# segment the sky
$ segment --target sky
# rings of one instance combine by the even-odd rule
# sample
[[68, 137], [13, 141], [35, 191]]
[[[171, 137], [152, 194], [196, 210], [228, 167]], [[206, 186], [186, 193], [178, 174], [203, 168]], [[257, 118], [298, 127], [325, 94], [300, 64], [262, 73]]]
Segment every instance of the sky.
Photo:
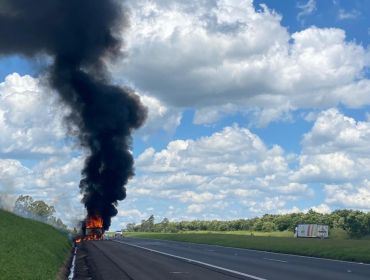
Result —
[[[122, 47], [125, 56], [106, 62], [113, 82], [134, 89], [148, 109], [147, 123], [134, 134], [132, 147], [136, 175], [127, 186], [127, 198], [118, 205], [119, 214], [112, 220], [112, 229], [119, 229], [131, 222], [137, 223], [153, 214], [158, 222], [165, 217], [171, 220], [216, 219], [224, 220], [255, 217], [266, 213], [277, 214], [313, 210], [324, 213], [345, 208], [370, 212], [370, 3], [365, 0], [302, 1], [222, 0], [127, 0], [124, 4], [130, 15], [130, 28], [119, 34], [125, 43]], [[68, 133], [63, 118], [69, 111], [58, 102], [56, 93], [42, 82], [44, 58], [32, 61], [20, 56], [0, 57], [0, 204], [9, 208], [19, 194], [30, 195], [55, 206], [58, 217], [71, 226], [85, 215], [78, 187], [86, 151], [81, 150], [76, 139]]]

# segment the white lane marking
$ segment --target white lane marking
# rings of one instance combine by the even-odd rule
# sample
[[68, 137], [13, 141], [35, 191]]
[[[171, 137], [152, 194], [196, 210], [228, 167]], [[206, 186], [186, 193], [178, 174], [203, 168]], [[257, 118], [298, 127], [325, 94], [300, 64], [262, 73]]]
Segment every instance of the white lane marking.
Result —
[[74, 276], [75, 268], [75, 264], [77, 252], [77, 247], [75, 247], [75, 251], [74, 249], [72, 264], [70, 269], [70, 273], [68, 277], [68, 280], [73, 280]]
[[[286, 253], [273, 252], [264, 250], [259, 250], [243, 248], [230, 247], [226, 246], [217, 245], [201, 243], [185, 242], [169, 240], [159, 240], [161, 241], [177, 243], [188, 243], [196, 245], [201, 245], [218, 247], [220, 248], [233, 249], [243, 251], [250, 251], [258, 253], [265, 253], [279, 255], [283, 257], [285, 256], [289, 256], [303, 258], [314, 259], [324, 261], [328, 261], [346, 263], [355, 265], [359, 265], [370, 266], [370, 263], [357, 262], [349, 261], [339, 260], [324, 258], [308, 256], [301, 255], [297, 255]], [[145, 238], [141, 238], [140, 239], [146, 240], [150, 240], [152, 239]], [[189, 247], [191, 246], [187, 246], [185, 247]]]
[[151, 249], [137, 245], [135, 245], [121, 241], [114, 241], [130, 246], [135, 247], [152, 252], [153, 252], [164, 255], [179, 259], [184, 260], [191, 263], [195, 263], [199, 264], [213, 268], [224, 271], [239, 275], [253, 279], [258, 280], [267, 280], [267, 279], [252, 275], [233, 270], [203, 262], [183, 257], [171, 254], [166, 253], [159, 251]]
[[263, 258], [264, 260], [275, 261], [276, 262], [287, 263], [287, 261], [283, 260], [275, 259], [267, 258]]

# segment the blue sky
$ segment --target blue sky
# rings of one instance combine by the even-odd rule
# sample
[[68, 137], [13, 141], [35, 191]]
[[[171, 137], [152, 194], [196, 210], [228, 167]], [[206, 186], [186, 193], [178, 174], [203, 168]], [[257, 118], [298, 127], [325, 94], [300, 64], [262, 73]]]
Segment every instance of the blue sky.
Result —
[[[138, 222], [153, 213], [158, 219], [231, 219], [252, 217], [269, 213], [286, 213], [313, 209], [325, 213], [342, 207], [370, 211], [370, 82], [369, 78], [370, 54], [370, 4], [366, 0], [343, 1], [274, 1], [250, 0], [188, 1], [127, 1], [131, 11], [131, 27], [123, 36], [127, 57], [107, 63], [113, 82], [133, 87], [149, 110], [147, 124], [134, 134], [133, 153], [136, 159], [136, 176], [128, 185], [128, 198], [119, 204], [119, 215], [113, 220], [113, 227], [119, 228], [129, 222]], [[55, 205], [59, 216], [72, 225], [83, 213], [78, 186], [84, 154], [72, 136], [67, 136], [63, 120], [67, 109], [60, 105], [53, 90], [47, 88], [42, 82], [44, 60], [30, 61], [18, 56], [0, 58], [0, 194], [8, 203], [20, 194], [29, 194]]]

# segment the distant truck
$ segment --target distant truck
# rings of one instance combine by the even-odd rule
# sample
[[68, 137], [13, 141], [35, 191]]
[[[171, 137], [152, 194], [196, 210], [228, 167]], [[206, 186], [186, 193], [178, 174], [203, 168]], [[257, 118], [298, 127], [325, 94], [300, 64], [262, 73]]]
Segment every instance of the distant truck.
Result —
[[104, 233], [104, 239], [106, 240], [119, 239], [123, 238], [123, 236], [122, 231], [108, 232], [108, 231]]
[[313, 224], [298, 224], [296, 228], [295, 229], [295, 237], [298, 238], [328, 238], [329, 236], [329, 226], [327, 225]]
[[119, 239], [123, 237], [122, 231], [116, 231], [114, 235], [114, 238]]

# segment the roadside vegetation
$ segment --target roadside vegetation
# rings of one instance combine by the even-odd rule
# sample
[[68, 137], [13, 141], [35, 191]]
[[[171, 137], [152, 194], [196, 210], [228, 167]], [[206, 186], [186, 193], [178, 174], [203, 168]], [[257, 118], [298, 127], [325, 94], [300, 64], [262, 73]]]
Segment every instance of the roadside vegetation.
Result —
[[67, 231], [67, 226], [63, 223], [61, 219], [54, 216], [55, 212], [56, 212], [54, 206], [49, 205], [41, 200], [34, 200], [31, 196], [25, 195], [20, 195], [14, 203], [13, 212], [20, 216], [38, 221], [49, 224], [55, 227], [64, 231]]
[[139, 224], [128, 224], [125, 229], [130, 232], [153, 232], [174, 233], [186, 231], [206, 231], [221, 232], [240, 231], [274, 233], [275, 237], [280, 232], [282, 236], [288, 237], [290, 231], [292, 237], [295, 227], [299, 224], [324, 224], [330, 227], [329, 233], [332, 238], [337, 238], [341, 239], [350, 238], [365, 238], [370, 235], [370, 213], [365, 213], [360, 211], [348, 210], [337, 210], [328, 214], [322, 214], [311, 210], [306, 213], [295, 213], [280, 215], [273, 215], [267, 214], [263, 216], [250, 219], [242, 219], [227, 221], [217, 221], [219, 220], [207, 221], [202, 220], [173, 222], [165, 218], [161, 222], [156, 223], [153, 215]]
[[49, 225], [36, 221], [20, 217], [6, 211], [0, 210], [0, 279], [55, 279], [59, 270], [66, 259], [69, 253], [71, 246], [66, 233], [56, 229]]

